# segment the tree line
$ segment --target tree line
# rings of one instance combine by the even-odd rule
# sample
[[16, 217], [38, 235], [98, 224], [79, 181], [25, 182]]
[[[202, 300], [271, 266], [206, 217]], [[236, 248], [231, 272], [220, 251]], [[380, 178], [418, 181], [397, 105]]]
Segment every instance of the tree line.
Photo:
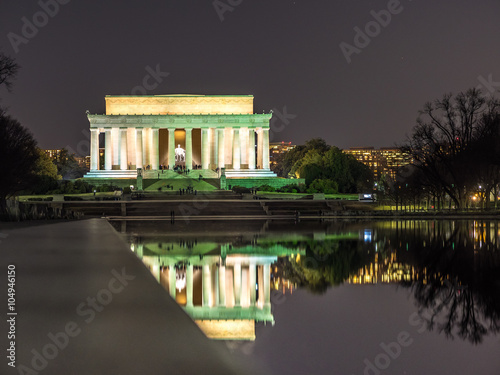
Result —
[[[39, 148], [37, 142], [30, 131], [14, 118], [8, 114], [6, 110], [0, 107], [0, 174], [1, 178], [0, 189], [0, 216], [6, 213], [6, 200], [22, 191], [30, 193], [42, 193], [60, 188], [62, 179], [73, 179], [83, 176], [84, 169], [79, 166], [73, 155], [69, 154], [67, 150], [63, 149], [56, 159], [52, 160], [44, 151]], [[12, 92], [13, 82], [17, 75], [20, 68], [14, 59], [0, 52], [0, 88], [5, 87], [8, 92]]]
[[494, 97], [486, 97], [477, 89], [473, 88], [455, 95], [445, 94], [442, 98], [426, 103], [420, 112], [412, 133], [400, 147], [402, 151], [412, 156], [413, 163], [399, 171], [397, 178], [386, 186], [388, 195], [403, 205], [420, 202], [424, 200], [432, 200], [434, 207], [444, 208], [467, 209], [473, 206], [489, 208], [493, 202], [495, 208], [498, 200], [500, 177], [500, 101]]
[[310, 192], [339, 193], [357, 193], [365, 191], [372, 191], [373, 185], [373, 174], [369, 167], [358, 161], [351, 155], [345, 154], [337, 147], [327, 145], [323, 139], [319, 138], [315, 138], [310, 140], [306, 141], [305, 145], [299, 145], [289, 151], [278, 156], [273, 171], [281, 177], [291, 178], [301, 178], [305, 179], [305, 184]]

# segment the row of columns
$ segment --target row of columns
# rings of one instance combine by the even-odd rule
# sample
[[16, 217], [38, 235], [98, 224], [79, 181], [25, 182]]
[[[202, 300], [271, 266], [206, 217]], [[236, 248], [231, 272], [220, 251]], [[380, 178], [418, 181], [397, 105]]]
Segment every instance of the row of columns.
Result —
[[[110, 170], [114, 169], [125, 170], [129, 169], [128, 164], [134, 164], [136, 168], [141, 168], [146, 165], [150, 165], [153, 170], [159, 169], [159, 129], [152, 129], [134, 128], [135, 134], [135, 155], [130, 156], [128, 148], [130, 145], [128, 138], [129, 128], [104, 128], [105, 139], [104, 170]], [[93, 128], [91, 131], [91, 143], [90, 147], [91, 155], [90, 170], [99, 170], [99, 139], [100, 129]]]
[[[128, 139], [128, 128], [104, 128], [105, 138], [105, 153], [104, 170], [116, 169], [123, 170], [128, 170], [128, 164], [134, 164], [137, 169], [149, 164], [152, 170], [159, 169], [159, 129], [153, 128], [134, 128], [135, 134], [135, 155], [131, 157], [128, 151], [129, 144]], [[245, 158], [248, 162], [248, 169], [256, 169], [256, 164], [263, 169], [269, 169], [269, 128], [252, 129], [246, 128], [233, 128], [232, 147], [232, 161], [233, 169], [240, 170], [243, 153], [245, 153]], [[225, 168], [225, 128], [211, 128], [216, 132], [215, 136], [216, 142], [210, 142], [209, 129], [201, 129], [201, 163], [202, 169], [209, 169], [211, 156], [213, 154], [218, 168]], [[99, 129], [93, 128], [91, 132], [91, 170], [99, 170]], [[185, 165], [189, 168], [193, 165], [192, 152], [192, 128], [185, 128]], [[170, 170], [175, 167], [175, 129], [168, 128], [168, 163]], [[257, 160], [255, 160], [255, 137], [256, 131], [258, 136], [257, 153]], [[248, 135], [248, 140], [245, 145], [245, 150], [242, 146], [243, 141]], [[243, 133], [248, 130], [248, 134]]]
[[[233, 169], [238, 170], [241, 168], [242, 157], [245, 152], [246, 156], [245, 160], [248, 160], [248, 169], [256, 169], [255, 150], [255, 135], [258, 135], [257, 153], [258, 157], [257, 161], [257, 165], [264, 169], [269, 169], [269, 128], [250, 129], [245, 128], [241, 129], [237, 128], [233, 128], [232, 161]], [[217, 140], [218, 148], [217, 152], [218, 156], [218, 168], [224, 168], [225, 164], [225, 129], [217, 129]], [[246, 149], [242, 148], [243, 140], [247, 136]], [[246, 129], [248, 130], [248, 134], [244, 134], [245, 130]], [[210, 151], [208, 151], [206, 156], [210, 155]]]
[[[249, 298], [250, 306], [255, 306], [257, 303], [262, 306], [270, 306], [270, 264], [266, 264], [262, 265], [262, 273], [257, 280], [258, 269], [256, 264], [250, 263], [248, 267], [249, 283]], [[215, 283], [215, 294], [216, 301], [211, 301], [212, 289], [212, 273], [209, 265], [204, 265], [202, 278], [203, 288], [203, 306], [226, 306], [226, 267], [221, 264], [218, 268], [218, 277]], [[233, 289], [234, 307], [241, 307], [242, 283], [242, 269], [240, 263], [235, 263], [233, 267]], [[259, 286], [259, 301], [256, 300], [256, 287], [257, 281]], [[188, 295], [187, 298], [188, 302], [192, 295]]]
[[[225, 307], [227, 302], [226, 289], [226, 267], [222, 265], [218, 267], [218, 275], [216, 275], [216, 280], [212, 284], [212, 271], [210, 265], [206, 264], [202, 266], [202, 305], [210, 307], [213, 306]], [[257, 265], [251, 263], [248, 270], [249, 274], [249, 294], [250, 306], [260, 305], [261, 307], [270, 306], [270, 264], [266, 264], [262, 265], [262, 270], [257, 279], [258, 270]], [[233, 267], [233, 289], [234, 307], [241, 307], [242, 279], [241, 264], [236, 263]], [[193, 307], [193, 265], [188, 265], [186, 271], [186, 306]], [[176, 297], [176, 274], [175, 265], [169, 266], [169, 291], [174, 300]], [[255, 286], [258, 282], [260, 292], [258, 302], [256, 299], [256, 290]], [[215, 301], [212, 300], [212, 295], [215, 295]], [[215, 291], [213, 289], [215, 283]]]

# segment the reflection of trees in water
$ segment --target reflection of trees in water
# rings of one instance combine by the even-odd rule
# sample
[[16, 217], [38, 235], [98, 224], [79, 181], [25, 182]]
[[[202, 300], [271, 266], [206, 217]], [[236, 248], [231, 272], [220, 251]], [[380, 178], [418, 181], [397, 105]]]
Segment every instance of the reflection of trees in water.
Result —
[[305, 248], [307, 254], [299, 259], [295, 258], [280, 258], [278, 261], [279, 268], [283, 274], [283, 278], [287, 279], [301, 287], [305, 287], [314, 293], [324, 293], [329, 286], [341, 284], [355, 271], [367, 264], [368, 258], [365, 244], [361, 242], [350, 240], [332, 240], [318, 241], [311, 240], [295, 243], [294, 246]]
[[421, 316], [426, 322], [429, 329], [436, 329], [450, 338], [457, 337], [475, 343], [480, 343], [486, 334], [497, 334], [500, 329], [500, 247], [498, 222], [478, 221], [409, 221], [393, 222], [384, 227], [375, 225], [377, 238], [373, 244], [352, 240], [303, 241], [286, 245], [306, 248], [306, 255], [299, 258], [280, 258], [278, 268], [279, 275], [300, 287], [304, 287], [315, 293], [324, 293], [328, 287], [341, 284], [351, 276], [373, 261], [375, 242], [378, 248], [379, 267], [395, 253], [397, 261], [413, 267], [412, 280], [400, 282], [403, 286], [412, 289]]
[[[411, 288], [419, 308], [420, 315], [427, 323], [429, 329], [437, 329], [451, 338], [456, 336], [474, 343], [480, 343], [486, 334], [499, 332], [500, 326], [500, 251], [495, 245], [497, 241], [488, 241], [478, 248], [478, 241], [473, 238], [476, 234], [473, 222], [461, 222], [454, 224], [452, 230], [439, 232], [433, 230], [421, 237], [412, 250], [413, 265], [419, 272], [414, 280], [401, 283], [406, 287]], [[407, 236], [402, 231], [399, 240], [405, 242]], [[490, 227], [490, 223], [482, 224], [478, 228]], [[415, 232], [410, 235], [415, 238]]]

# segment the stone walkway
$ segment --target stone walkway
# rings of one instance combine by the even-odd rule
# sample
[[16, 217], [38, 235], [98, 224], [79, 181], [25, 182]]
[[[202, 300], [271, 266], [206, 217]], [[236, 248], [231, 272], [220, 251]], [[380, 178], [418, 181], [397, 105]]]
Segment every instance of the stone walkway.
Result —
[[[82, 374], [86, 375], [113, 374], [244, 374], [257, 372], [247, 363], [243, 364], [232, 357], [224, 343], [208, 340], [191, 320], [160, 285], [105, 220], [93, 219], [89, 220], [44, 225], [15, 229], [0, 229], [1, 314], [3, 314], [0, 347], [5, 354], [10, 343], [7, 337], [9, 326], [7, 319], [15, 317], [16, 370], [8, 366], [9, 359], [2, 355], [0, 374], [45, 374], [56, 375]], [[16, 280], [15, 289], [15, 316], [7, 316], [7, 271], [9, 265], [15, 265]]]

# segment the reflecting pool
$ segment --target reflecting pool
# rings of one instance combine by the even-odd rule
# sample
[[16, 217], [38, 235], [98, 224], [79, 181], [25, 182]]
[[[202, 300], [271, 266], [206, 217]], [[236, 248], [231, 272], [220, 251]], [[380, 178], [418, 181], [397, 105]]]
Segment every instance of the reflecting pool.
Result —
[[112, 222], [159, 282], [210, 338], [224, 341], [234, 354], [278, 374], [500, 374], [500, 242], [499, 221], [460, 220], [336, 221], [288, 222], [270, 221], [197, 222], [121, 221]]

